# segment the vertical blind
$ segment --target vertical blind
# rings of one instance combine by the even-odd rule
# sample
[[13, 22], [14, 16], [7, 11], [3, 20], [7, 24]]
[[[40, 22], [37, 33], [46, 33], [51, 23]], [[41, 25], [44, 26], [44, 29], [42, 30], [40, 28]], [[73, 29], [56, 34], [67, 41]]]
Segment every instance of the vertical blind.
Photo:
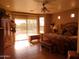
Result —
[[[29, 35], [33, 35], [37, 34], [37, 19], [22, 19], [16, 18], [15, 21], [16, 25], [17, 23], [16, 28], [18, 29], [16, 29], [17, 31], [19, 29], [21, 32], [22, 31], [24, 30], [21, 30], [18, 28], [22, 27], [20, 28], [23, 29], [24, 29], [26, 34]], [[20, 26], [18, 26], [19, 24]]]
[[26, 28], [28, 35], [33, 35], [37, 34], [37, 20], [35, 19], [28, 19], [26, 20], [27, 30]]

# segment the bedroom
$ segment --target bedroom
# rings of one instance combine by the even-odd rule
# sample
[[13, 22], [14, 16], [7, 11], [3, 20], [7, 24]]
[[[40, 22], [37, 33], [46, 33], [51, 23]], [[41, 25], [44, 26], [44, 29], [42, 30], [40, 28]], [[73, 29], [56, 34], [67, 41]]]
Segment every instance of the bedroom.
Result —
[[[51, 32], [51, 28], [49, 28], [51, 24], [54, 24], [56, 29], [57, 28], [58, 29], [58, 33], [61, 33], [61, 27], [62, 27], [62, 25], [68, 23], [68, 22], [77, 22], [79, 17], [78, 14], [79, 14], [79, 9], [78, 8], [72, 8], [72, 9], [69, 9], [65, 11], [57, 12], [52, 14], [47, 14], [45, 15], [45, 28], [44, 29], [46, 30], [43, 32], [48, 33]], [[32, 18], [32, 17], [35, 17], [38, 18], [41, 14], [39, 15], [38, 14], [28, 14], [28, 13], [24, 13], [22, 12], [22, 13], [21, 12], [19, 13], [18, 12], [15, 12], [15, 13], [13, 12], [13, 16], [19, 15], [21, 19], [22, 16], [24, 18], [27, 16], [27, 18], [30, 17]], [[75, 17], [71, 17], [71, 14], [75, 14]], [[7, 43], [8, 45], [10, 45]], [[15, 15], [15, 14], [17, 14]], [[21, 15], [23, 15], [21, 16]], [[58, 16], [60, 16], [58, 17]], [[18, 17], [18, 16], [17, 16]], [[59, 19], [58, 18], [59, 18]], [[13, 39], [13, 38], [12, 38]], [[11, 43], [10, 43], [11, 44]], [[79, 49], [78, 50], [79, 50]]]

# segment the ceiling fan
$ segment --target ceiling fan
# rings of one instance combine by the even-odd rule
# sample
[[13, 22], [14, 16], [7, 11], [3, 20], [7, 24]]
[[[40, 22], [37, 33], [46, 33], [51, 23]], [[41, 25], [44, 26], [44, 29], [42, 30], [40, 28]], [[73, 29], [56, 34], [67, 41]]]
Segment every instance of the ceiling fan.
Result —
[[41, 8], [41, 12], [44, 13], [50, 13], [50, 10], [53, 8], [49, 8], [48, 5], [49, 4], [56, 1], [57, 0], [34, 0], [37, 2], [41, 3], [42, 7]]
[[42, 4], [41, 11], [41, 12], [45, 12], [43, 13], [48, 12], [49, 12], [48, 8], [45, 6], [53, 0], [35, 0], [36, 2], [40, 2]]
[[49, 1], [45, 0], [42, 2], [42, 5], [41, 12], [45, 12], [43, 13], [48, 12], [49, 12], [49, 11], [46, 6], [48, 3], [48, 2]]
[[49, 12], [48, 8], [45, 6], [50, 2], [47, 0], [43, 0], [42, 3], [42, 4], [41, 12], [45, 12], [43, 13], [48, 12]]

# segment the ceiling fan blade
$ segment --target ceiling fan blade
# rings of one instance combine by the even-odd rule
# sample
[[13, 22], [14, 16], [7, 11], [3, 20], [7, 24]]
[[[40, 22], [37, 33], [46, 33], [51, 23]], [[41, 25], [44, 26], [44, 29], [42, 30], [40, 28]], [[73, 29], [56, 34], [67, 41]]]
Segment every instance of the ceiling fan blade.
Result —
[[42, 7], [44, 8], [41, 8], [41, 12], [49, 12], [49, 11], [46, 7]]

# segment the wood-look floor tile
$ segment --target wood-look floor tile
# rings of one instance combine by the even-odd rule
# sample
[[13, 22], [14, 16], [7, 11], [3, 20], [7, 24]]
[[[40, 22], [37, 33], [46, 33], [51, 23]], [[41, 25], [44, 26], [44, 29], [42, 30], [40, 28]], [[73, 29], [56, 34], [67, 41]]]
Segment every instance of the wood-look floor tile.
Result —
[[[49, 51], [44, 50], [41, 48], [40, 43], [37, 43], [37, 44], [32, 44], [28, 42], [28, 44], [26, 44], [27, 42], [26, 40], [24, 42], [23, 41], [20, 41], [20, 44], [19, 41], [17, 42], [18, 44], [15, 44], [15, 46], [13, 48], [11, 48], [12, 49], [12, 52], [11, 52], [11, 58], [10, 59], [65, 59], [65, 57], [63, 55], [57, 54], [56, 53], [50, 53]], [[18, 48], [16, 49], [16, 45]], [[8, 51], [5, 52], [9, 52], [9, 48]], [[21, 42], [22, 42], [22, 43]], [[26, 42], [26, 43], [25, 42]], [[20, 46], [19, 46], [20, 45]], [[19, 46], [19, 47], [18, 46]]]

